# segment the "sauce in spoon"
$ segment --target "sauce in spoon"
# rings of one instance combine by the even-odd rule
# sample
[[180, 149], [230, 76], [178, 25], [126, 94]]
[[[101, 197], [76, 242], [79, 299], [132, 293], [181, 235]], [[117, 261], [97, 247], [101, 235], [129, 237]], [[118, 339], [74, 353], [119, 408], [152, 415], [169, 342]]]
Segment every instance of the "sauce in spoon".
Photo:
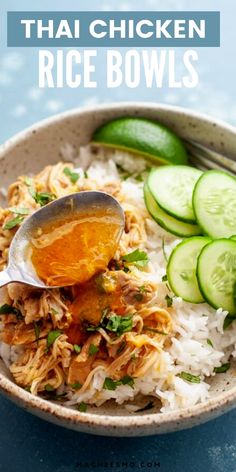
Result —
[[73, 215], [63, 216], [63, 219], [59, 217], [51, 224], [40, 227], [30, 244], [30, 252], [31, 260], [39, 278], [48, 286], [65, 286], [83, 283], [87, 281], [96, 273], [105, 269], [113, 256], [117, 247], [121, 230], [120, 220], [116, 213], [111, 211], [111, 209], [101, 208], [77, 216]]

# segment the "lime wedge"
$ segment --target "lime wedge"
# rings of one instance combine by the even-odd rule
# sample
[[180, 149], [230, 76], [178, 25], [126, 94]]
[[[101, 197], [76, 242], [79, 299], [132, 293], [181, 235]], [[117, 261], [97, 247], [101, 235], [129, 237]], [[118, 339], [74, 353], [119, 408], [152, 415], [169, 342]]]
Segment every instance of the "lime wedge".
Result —
[[95, 131], [92, 137], [92, 144], [99, 145], [124, 150], [141, 155], [152, 161], [156, 164], [187, 164], [187, 152], [182, 142], [177, 135], [163, 125], [155, 121], [142, 118], [123, 117], [106, 123]]

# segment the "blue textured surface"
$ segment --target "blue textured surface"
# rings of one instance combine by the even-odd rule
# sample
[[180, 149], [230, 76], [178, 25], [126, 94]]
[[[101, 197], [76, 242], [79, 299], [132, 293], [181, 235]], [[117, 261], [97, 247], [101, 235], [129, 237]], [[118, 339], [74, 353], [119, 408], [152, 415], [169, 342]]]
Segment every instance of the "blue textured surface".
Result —
[[[1, 0], [0, 83], [0, 99], [1, 115], [0, 142], [34, 122], [54, 113], [76, 106], [123, 100], [146, 100], [186, 106], [208, 113], [236, 124], [235, 49], [236, 36], [235, 23], [236, 4], [234, 0], [191, 0], [145, 0], [132, 0], [124, 1], [108, 0], [98, 1], [56, 0]], [[91, 10], [98, 9], [100, 4], [101, 10], [122, 10], [143, 9], [150, 10], [167, 9], [190, 10], [221, 10], [222, 40], [220, 49], [206, 49], [199, 51], [199, 62], [198, 69], [200, 77], [199, 87], [192, 89], [169, 90], [165, 85], [161, 90], [147, 89], [141, 84], [139, 89], [131, 90], [125, 87], [114, 90], [107, 90], [103, 84], [93, 91], [80, 89], [38, 90], [37, 85], [37, 51], [29, 49], [6, 49], [5, 44], [5, 15], [7, 10], [77, 10]], [[0, 396], [0, 472], [71, 472], [95, 470], [106, 471], [135, 471], [190, 472], [236, 472], [236, 411], [230, 413], [205, 425], [186, 431], [156, 437], [133, 439], [121, 439], [90, 436], [62, 429], [38, 419], [18, 408]], [[101, 66], [104, 56], [104, 52], [99, 52]], [[98, 76], [102, 77], [103, 69], [99, 66]], [[177, 54], [182, 55], [181, 49]]]
[[1, 439], [0, 443], [1, 463], [0, 468], [1, 472], [86, 472], [90, 471], [125, 472], [149, 471], [172, 472], [236, 472], [236, 436], [235, 431], [236, 411], [202, 426], [189, 430], [160, 436], [141, 438], [108, 438], [76, 433], [53, 425], [36, 418], [1, 398], [0, 416], [1, 420]]

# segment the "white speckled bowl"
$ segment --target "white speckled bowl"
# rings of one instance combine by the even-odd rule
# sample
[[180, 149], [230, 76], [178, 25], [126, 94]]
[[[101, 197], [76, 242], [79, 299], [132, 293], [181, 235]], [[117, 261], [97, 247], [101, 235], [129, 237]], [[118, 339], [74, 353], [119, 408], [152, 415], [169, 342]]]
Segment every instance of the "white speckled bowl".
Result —
[[[236, 160], [236, 130], [232, 127], [192, 111], [168, 106], [154, 105], [147, 103], [121, 103], [87, 109], [76, 109], [53, 117], [33, 126], [14, 137], [1, 146], [0, 152], [1, 164], [0, 170], [1, 176], [1, 186], [7, 186], [19, 175], [30, 172], [39, 172], [45, 165], [55, 163], [61, 159], [61, 146], [69, 143], [73, 146], [75, 157], [79, 146], [87, 144], [95, 128], [108, 120], [121, 116], [139, 116], [159, 120], [177, 132], [181, 137], [193, 139], [207, 145], [213, 149], [231, 156]], [[6, 368], [0, 359], [0, 389], [3, 394], [20, 406], [44, 419], [78, 431], [110, 436], [139, 436], [163, 433], [191, 427], [204, 422], [221, 414], [233, 408], [236, 403], [236, 374], [234, 366], [227, 373], [214, 376], [211, 382], [211, 398], [207, 401], [188, 409], [184, 409], [170, 413], [160, 414], [158, 401], [150, 413], [129, 414], [123, 407], [116, 406], [112, 402], [100, 408], [89, 408], [89, 412], [81, 413], [52, 403], [32, 395], [16, 385], [12, 380]]]

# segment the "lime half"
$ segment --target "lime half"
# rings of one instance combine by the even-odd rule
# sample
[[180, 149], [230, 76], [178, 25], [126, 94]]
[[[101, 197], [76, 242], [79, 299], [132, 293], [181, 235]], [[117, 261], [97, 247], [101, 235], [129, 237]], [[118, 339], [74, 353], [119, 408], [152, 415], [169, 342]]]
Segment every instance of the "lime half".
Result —
[[123, 117], [106, 123], [95, 131], [92, 137], [92, 143], [96, 145], [101, 145], [113, 148], [124, 150], [141, 155], [147, 158], [157, 164], [187, 164], [187, 152], [182, 142], [176, 134], [166, 127], [158, 122], [142, 118]]

